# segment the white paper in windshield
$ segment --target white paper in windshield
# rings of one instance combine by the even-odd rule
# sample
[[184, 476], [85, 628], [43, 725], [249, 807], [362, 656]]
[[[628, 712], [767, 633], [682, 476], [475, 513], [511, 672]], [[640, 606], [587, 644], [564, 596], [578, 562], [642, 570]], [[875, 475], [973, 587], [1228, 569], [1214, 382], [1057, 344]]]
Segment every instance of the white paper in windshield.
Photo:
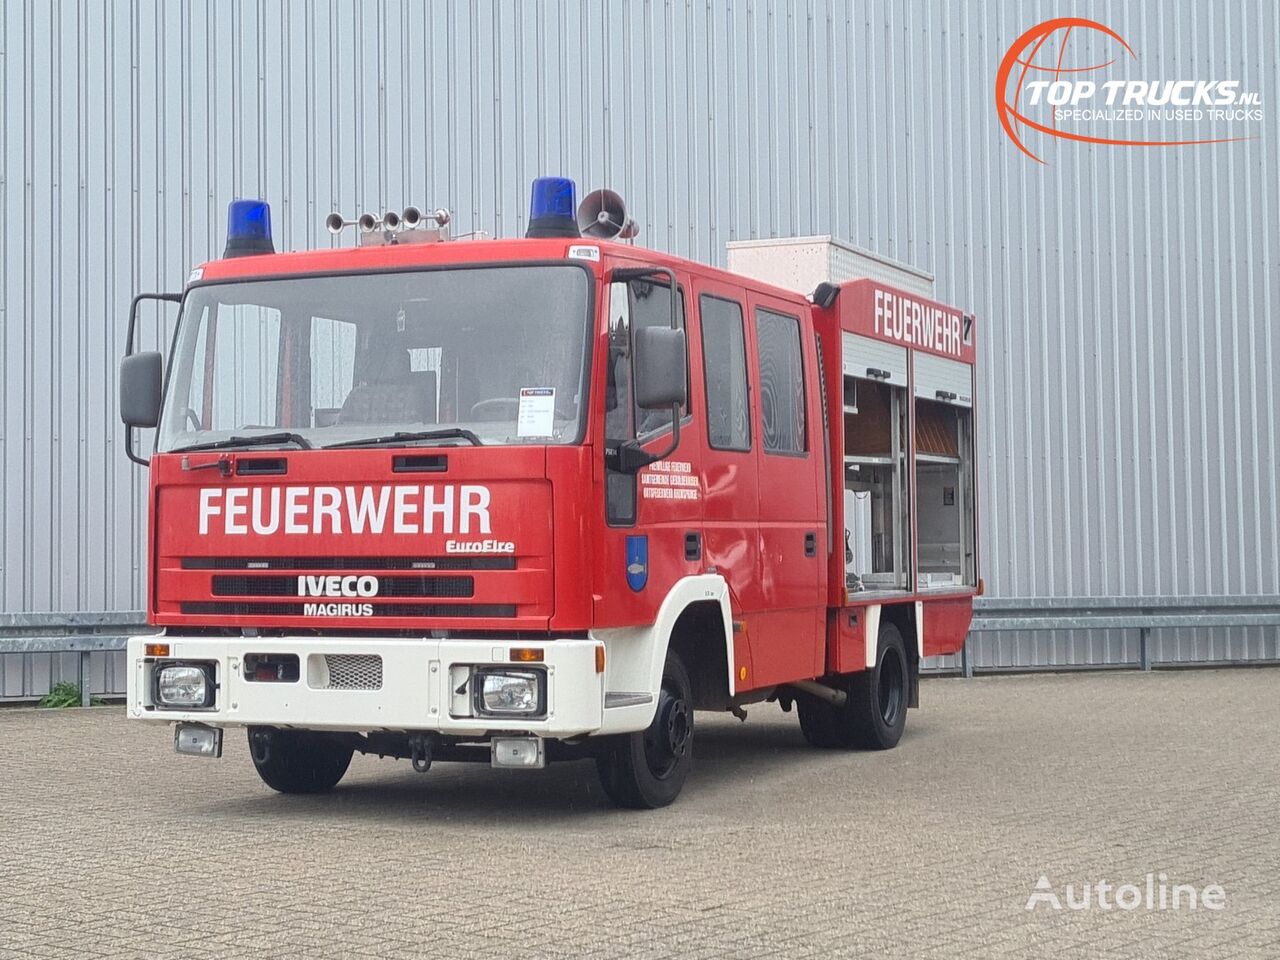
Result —
[[526, 387], [520, 389], [517, 425], [517, 436], [522, 437], [551, 437], [554, 431], [555, 389], [542, 387]]

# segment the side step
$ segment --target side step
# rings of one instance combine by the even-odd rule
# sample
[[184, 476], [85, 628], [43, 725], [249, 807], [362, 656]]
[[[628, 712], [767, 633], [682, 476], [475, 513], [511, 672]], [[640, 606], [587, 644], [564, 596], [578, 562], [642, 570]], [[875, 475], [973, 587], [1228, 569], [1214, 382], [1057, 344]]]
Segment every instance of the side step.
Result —
[[645, 692], [605, 692], [604, 709], [625, 707], [648, 704], [653, 702], [653, 694]]

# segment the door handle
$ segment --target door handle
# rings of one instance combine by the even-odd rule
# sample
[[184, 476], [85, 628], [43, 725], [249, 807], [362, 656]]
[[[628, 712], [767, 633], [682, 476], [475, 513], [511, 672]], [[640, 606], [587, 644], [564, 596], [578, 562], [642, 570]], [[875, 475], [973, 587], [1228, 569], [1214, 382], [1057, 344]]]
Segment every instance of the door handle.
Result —
[[804, 548], [806, 557], [815, 557], [817, 554], [817, 541], [815, 532], [806, 532], [804, 539]]

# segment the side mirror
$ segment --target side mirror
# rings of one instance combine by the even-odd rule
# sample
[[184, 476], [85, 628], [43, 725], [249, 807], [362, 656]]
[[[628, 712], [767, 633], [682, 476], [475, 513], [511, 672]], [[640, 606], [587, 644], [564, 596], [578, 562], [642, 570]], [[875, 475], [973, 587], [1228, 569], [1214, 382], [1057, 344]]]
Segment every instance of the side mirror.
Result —
[[651, 326], [641, 328], [635, 332], [634, 353], [635, 400], [641, 409], [658, 409], [684, 405], [687, 401], [686, 376], [686, 340], [684, 330]]
[[127, 427], [155, 427], [158, 422], [161, 403], [163, 378], [163, 360], [160, 352], [149, 351], [132, 354], [121, 359], [119, 370], [119, 406], [121, 419]]

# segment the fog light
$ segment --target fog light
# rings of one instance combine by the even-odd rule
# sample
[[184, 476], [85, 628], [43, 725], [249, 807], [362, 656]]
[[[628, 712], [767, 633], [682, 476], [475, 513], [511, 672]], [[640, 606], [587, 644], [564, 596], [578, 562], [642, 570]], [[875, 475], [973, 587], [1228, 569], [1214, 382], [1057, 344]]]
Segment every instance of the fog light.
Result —
[[480, 715], [537, 717], [544, 711], [543, 694], [546, 674], [538, 670], [498, 669], [482, 669], [476, 671], [473, 684], [475, 712]]
[[210, 667], [188, 664], [158, 666], [155, 677], [154, 700], [158, 705], [169, 707], [204, 708], [212, 706], [214, 689]]
[[491, 741], [491, 765], [495, 767], [514, 768], [528, 768], [539, 769], [545, 767], [546, 763], [542, 739], [535, 737], [528, 738], [496, 738]]
[[219, 758], [222, 754], [223, 730], [198, 724], [176, 724], [175, 729], [175, 752], [182, 754], [210, 758]]

